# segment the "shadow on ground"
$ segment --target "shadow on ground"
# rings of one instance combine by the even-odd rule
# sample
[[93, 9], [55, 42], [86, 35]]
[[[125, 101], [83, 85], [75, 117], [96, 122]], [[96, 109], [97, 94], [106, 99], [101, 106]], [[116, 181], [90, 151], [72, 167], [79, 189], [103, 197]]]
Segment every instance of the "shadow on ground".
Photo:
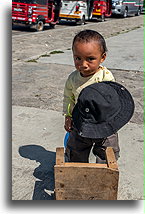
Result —
[[32, 199], [35, 200], [54, 200], [54, 168], [56, 156], [56, 153], [54, 152], [45, 150], [42, 146], [36, 145], [27, 145], [25, 146], [21, 146], [19, 149], [19, 153], [22, 157], [27, 158], [31, 160], [37, 160], [35, 161], [40, 163], [40, 164], [36, 169], [35, 167], [34, 174], [33, 172], [34, 177], [38, 179], [35, 183], [33, 195]]

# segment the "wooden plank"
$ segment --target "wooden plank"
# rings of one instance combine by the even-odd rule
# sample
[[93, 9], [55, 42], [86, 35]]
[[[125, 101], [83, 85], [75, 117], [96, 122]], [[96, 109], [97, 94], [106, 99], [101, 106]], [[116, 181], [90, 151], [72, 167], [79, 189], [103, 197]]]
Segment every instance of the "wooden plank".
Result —
[[106, 158], [108, 167], [114, 169], [118, 170], [118, 167], [114, 152], [112, 147], [107, 147], [106, 152]]
[[89, 163], [78, 163], [74, 162], [76, 163], [72, 162], [66, 162], [68, 163], [64, 163], [64, 166], [68, 167], [67, 166], [78, 167], [82, 167], [97, 168], [107, 168], [108, 167], [107, 164], [103, 164]]
[[64, 164], [64, 148], [63, 147], [59, 147], [57, 148], [56, 149], [56, 165], [60, 165]]
[[56, 200], [116, 200], [117, 198], [118, 185], [119, 173], [117, 170], [113, 170], [108, 168], [100, 168], [78, 167], [68, 166], [64, 165], [66, 166], [55, 166], [55, 186]]

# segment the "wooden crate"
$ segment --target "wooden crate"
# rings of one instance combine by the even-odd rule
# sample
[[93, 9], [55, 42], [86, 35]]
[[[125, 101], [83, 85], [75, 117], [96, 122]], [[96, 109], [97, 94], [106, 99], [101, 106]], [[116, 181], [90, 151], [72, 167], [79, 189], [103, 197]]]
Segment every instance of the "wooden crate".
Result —
[[56, 149], [56, 165], [54, 166], [55, 180], [55, 196], [56, 200], [117, 200], [118, 185], [119, 175], [119, 171], [113, 150], [110, 146], [106, 150], [106, 156], [107, 164], [85, 163], [70, 163], [64, 162], [64, 149], [65, 148], [61, 147]]

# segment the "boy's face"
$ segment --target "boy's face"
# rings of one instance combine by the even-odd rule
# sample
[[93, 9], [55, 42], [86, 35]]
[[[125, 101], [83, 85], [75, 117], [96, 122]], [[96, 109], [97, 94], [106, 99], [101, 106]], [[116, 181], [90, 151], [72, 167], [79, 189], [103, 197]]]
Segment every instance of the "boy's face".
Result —
[[100, 46], [97, 42], [93, 41], [89, 42], [75, 42], [73, 48], [73, 53], [74, 61], [76, 69], [80, 72], [83, 77], [87, 77], [91, 75], [92, 75], [97, 72], [100, 64], [104, 61], [106, 57], [106, 53], [102, 54], [102, 51], [100, 50]]

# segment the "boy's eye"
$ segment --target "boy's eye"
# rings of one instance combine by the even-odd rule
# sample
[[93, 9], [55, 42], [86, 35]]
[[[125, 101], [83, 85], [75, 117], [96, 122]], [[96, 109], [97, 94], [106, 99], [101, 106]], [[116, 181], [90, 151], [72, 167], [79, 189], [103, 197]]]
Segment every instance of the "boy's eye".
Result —
[[82, 59], [79, 57], [75, 57], [75, 61], [76, 59], [78, 61]]
[[96, 59], [94, 57], [90, 57], [89, 56], [88, 61], [92, 61]]

